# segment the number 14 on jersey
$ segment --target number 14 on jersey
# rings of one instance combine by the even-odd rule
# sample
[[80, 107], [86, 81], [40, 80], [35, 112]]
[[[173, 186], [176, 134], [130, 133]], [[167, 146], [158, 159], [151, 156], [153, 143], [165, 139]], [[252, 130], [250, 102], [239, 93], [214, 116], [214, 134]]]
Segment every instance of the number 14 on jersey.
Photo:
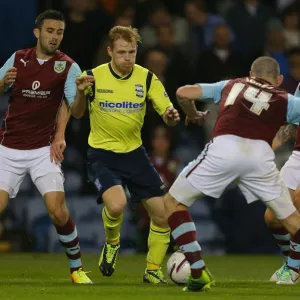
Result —
[[[249, 110], [258, 115], [260, 115], [263, 110], [268, 110], [270, 104], [268, 103], [272, 96], [272, 94], [251, 86], [250, 86], [245, 90], [243, 95], [246, 100], [253, 103]], [[225, 102], [224, 106], [233, 105], [236, 100], [238, 96], [244, 88], [246, 84], [240, 83], [235, 83], [232, 88]]]

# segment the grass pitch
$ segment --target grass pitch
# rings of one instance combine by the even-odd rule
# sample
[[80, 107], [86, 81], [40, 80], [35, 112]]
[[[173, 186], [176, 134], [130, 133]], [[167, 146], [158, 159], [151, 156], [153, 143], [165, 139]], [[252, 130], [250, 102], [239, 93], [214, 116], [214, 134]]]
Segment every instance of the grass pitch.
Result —
[[50, 300], [87, 300], [91, 299], [104, 300], [133, 300], [138, 299], [147, 300], [153, 299], [157, 300], [190, 299], [226, 299], [230, 300], [243, 299], [274, 299], [300, 299], [300, 285], [286, 286], [281, 286], [268, 282], [269, 278], [282, 263], [282, 258], [275, 256], [228, 256], [204, 257], [216, 281], [216, 287], [209, 292], [201, 293], [187, 293], [181, 292], [181, 288], [171, 282], [168, 286], [156, 286], [142, 283], [142, 277], [145, 266], [145, 256], [120, 256], [118, 261], [116, 270], [113, 276], [109, 278], [103, 276], [98, 270], [98, 255], [84, 255], [83, 259], [85, 270], [90, 270], [89, 276], [94, 281], [94, 285], [88, 286], [80, 286], [71, 283], [68, 271], [68, 266], [66, 258], [63, 254], [0, 254], [0, 300], [32, 300], [37, 299]]

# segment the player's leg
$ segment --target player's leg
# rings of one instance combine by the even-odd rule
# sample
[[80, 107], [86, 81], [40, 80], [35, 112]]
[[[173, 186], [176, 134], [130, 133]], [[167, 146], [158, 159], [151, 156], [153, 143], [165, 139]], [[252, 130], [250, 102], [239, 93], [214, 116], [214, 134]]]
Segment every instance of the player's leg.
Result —
[[201, 254], [201, 248], [197, 241], [196, 232], [196, 228], [188, 209], [196, 200], [201, 198], [206, 195], [216, 198], [219, 198], [227, 186], [237, 178], [240, 169], [235, 169], [235, 165], [241, 166], [244, 159], [238, 151], [240, 142], [236, 137], [221, 136], [216, 138], [213, 142], [207, 144], [199, 157], [188, 165], [181, 173], [176, 180], [165, 197], [165, 205], [168, 217], [168, 222], [171, 229], [171, 234], [176, 243], [183, 252], [191, 266], [191, 274], [185, 291], [202, 291], [210, 289], [215, 283], [213, 276], [207, 269]]
[[203, 291], [208, 290], [215, 285], [215, 280], [207, 268], [201, 254], [201, 248], [197, 240], [196, 233], [196, 227], [190, 214], [188, 208], [197, 200], [205, 196], [202, 192], [194, 187], [185, 176], [184, 172], [182, 172], [171, 187], [169, 193], [166, 194], [164, 201], [168, 218], [168, 222], [171, 229], [171, 234], [174, 240], [184, 254], [191, 267], [191, 275], [187, 287], [183, 290], [188, 291]]
[[[279, 280], [280, 276], [285, 269], [287, 263], [290, 250], [290, 241], [291, 235], [278, 219], [276, 217], [269, 207], [268, 209], [268, 206], [266, 210], [264, 216], [265, 222], [267, 226], [274, 238], [285, 260], [282, 266], [274, 272], [270, 279], [271, 282], [276, 282]], [[289, 189], [290, 194], [292, 199], [293, 200], [295, 196], [295, 191]]]
[[79, 240], [75, 223], [70, 215], [66, 205], [62, 174], [57, 172], [52, 172], [34, 179], [34, 183], [43, 197], [49, 215], [56, 229], [59, 241], [64, 248], [69, 263], [71, 276], [73, 282], [81, 284], [91, 284], [92, 282], [86, 275], [82, 267], [81, 254]]
[[263, 161], [260, 157], [253, 157], [251, 162], [253, 166], [253, 170], [241, 177], [240, 186], [248, 202], [251, 202], [256, 199], [261, 199], [280, 222], [291, 236], [291, 245], [296, 245], [296, 248], [290, 247], [289, 257], [286, 265], [279, 276], [277, 283], [294, 283], [294, 280], [298, 278], [299, 274], [292, 269], [299, 269], [300, 257], [297, 253], [298, 248], [298, 243], [300, 243], [300, 216], [293, 204], [288, 188], [283, 183], [279, 173], [273, 160], [275, 154], [270, 150], [266, 149]]
[[290, 245], [290, 249], [286, 265], [282, 271], [276, 284], [293, 284], [299, 282], [300, 256], [300, 215], [293, 204], [289, 194], [287, 190], [283, 192], [280, 198], [271, 201], [267, 201], [266, 204], [268, 207], [291, 235]]
[[43, 196], [48, 213], [56, 229], [59, 240], [64, 249], [69, 262], [71, 277], [73, 282], [81, 284], [92, 284], [91, 280], [86, 275], [82, 268], [80, 245], [75, 224], [66, 206], [64, 188], [63, 184], [64, 180], [60, 167], [60, 166], [50, 161], [50, 150], [48, 146], [37, 150], [32, 150], [32, 162], [29, 170], [32, 180], [42, 196]]
[[143, 281], [149, 283], [160, 283], [164, 284], [167, 283], [162, 272], [161, 267], [167, 251], [170, 241], [170, 227], [169, 227], [165, 210], [163, 198], [162, 196], [158, 197], [153, 197], [149, 199], [143, 201], [144, 207], [148, 212], [150, 219], [150, 226], [148, 240], [148, 244], [147, 265], [144, 276]]
[[105, 203], [102, 212], [102, 216], [106, 238], [106, 242], [101, 252], [99, 260], [99, 268], [104, 276], [111, 276], [114, 272], [116, 265], [117, 258], [120, 247], [120, 231], [123, 219], [123, 214], [127, 201], [124, 189], [123, 190], [121, 176], [115, 173], [122, 167], [123, 154], [121, 158], [118, 154], [100, 149], [96, 149], [90, 148], [88, 151], [88, 173], [90, 181], [93, 182], [98, 192], [97, 199], [98, 203]]
[[9, 198], [14, 198], [17, 194], [20, 186], [27, 172], [26, 161], [21, 161], [24, 156], [24, 151], [20, 150], [9, 149], [1, 145], [0, 146], [0, 216], [6, 208], [8, 204]]
[[99, 263], [99, 267], [101, 271], [104, 276], [111, 276], [115, 270], [117, 257], [120, 247], [120, 231], [123, 219], [123, 215], [127, 200], [123, 187], [120, 185], [114, 185], [106, 190], [102, 195], [102, 198], [104, 205], [102, 212], [102, 215], [106, 238], [106, 242], [100, 256]]
[[[300, 163], [300, 157], [298, 151], [294, 151], [280, 172], [280, 175], [283, 181], [288, 188], [293, 202], [299, 212], [300, 206], [299, 196], [300, 194], [300, 189], [298, 186], [300, 183], [300, 169], [299, 171]], [[265, 214], [265, 221], [268, 227], [275, 238], [276, 242], [285, 258], [285, 261], [287, 261], [289, 253], [290, 247], [290, 241], [291, 235], [282, 225], [276, 218], [276, 217], [271, 210], [267, 208]], [[277, 281], [285, 266], [285, 262], [282, 267], [279, 269], [271, 276], [270, 281]]]
[[147, 266], [144, 273], [143, 280], [146, 283], [163, 284], [167, 283], [162, 272], [161, 267], [170, 242], [170, 229], [168, 225], [163, 199], [165, 192], [164, 185], [158, 173], [155, 169], [151, 161], [147, 155], [144, 148], [140, 147], [131, 153], [128, 157], [128, 170], [130, 170], [130, 175], [127, 181], [127, 186], [130, 192], [132, 202], [138, 202], [143, 201], [144, 206], [148, 212], [150, 219], [150, 227], [148, 239], [148, 243]]

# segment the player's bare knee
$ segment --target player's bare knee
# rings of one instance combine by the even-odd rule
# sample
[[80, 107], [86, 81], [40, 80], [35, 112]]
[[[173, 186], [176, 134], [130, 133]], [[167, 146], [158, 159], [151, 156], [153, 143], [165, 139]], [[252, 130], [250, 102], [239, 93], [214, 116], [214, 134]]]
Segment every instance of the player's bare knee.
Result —
[[104, 192], [102, 196], [103, 201], [106, 208], [108, 212], [111, 217], [117, 218], [122, 215], [125, 209], [127, 203], [127, 199], [124, 190], [122, 186], [113, 186]]
[[57, 206], [59, 207], [48, 209], [49, 218], [50, 217], [54, 224], [62, 226], [63, 225], [67, 222], [69, 218], [69, 214], [68, 209], [64, 206]]
[[121, 200], [119, 201], [111, 201], [110, 203], [106, 203], [105, 205], [108, 212], [110, 216], [116, 218], [120, 217], [123, 213], [125, 209], [126, 205], [126, 202]]
[[294, 206], [298, 209], [296, 210], [300, 211], [300, 194], [298, 193], [296, 193], [293, 198], [292, 201], [293, 199]]
[[264, 218], [265, 220], [266, 225], [270, 228], [278, 229], [282, 228], [282, 225], [280, 221], [278, 220], [277, 219], [273, 213], [268, 207], [265, 212]]
[[64, 225], [67, 221], [69, 217], [69, 213], [65, 202], [65, 197], [63, 192], [52, 192], [44, 194], [45, 204], [47, 208], [49, 216], [55, 224], [60, 225]]
[[164, 216], [151, 216], [151, 220], [152, 224], [158, 227], [163, 228], [167, 228], [169, 227], [168, 223], [168, 219], [166, 215]]
[[185, 206], [180, 203], [169, 193], [167, 193], [164, 197], [164, 202], [166, 214], [168, 217], [174, 212], [179, 210], [183, 210], [188, 209]]
[[296, 211], [287, 217], [287, 218], [280, 220], [282, 224], [290, 234], [294, 235], [300, 228], [300, 215], [298, 211]]

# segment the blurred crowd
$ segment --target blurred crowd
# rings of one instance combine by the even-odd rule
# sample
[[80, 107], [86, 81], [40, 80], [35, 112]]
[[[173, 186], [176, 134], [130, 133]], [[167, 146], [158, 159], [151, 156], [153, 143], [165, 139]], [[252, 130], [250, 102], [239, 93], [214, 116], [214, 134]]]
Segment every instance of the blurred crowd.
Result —
[[[180, 86], [197, 82], [213, 82], [229, 78], [247, 76], [252, 61], [258, 56], [269, 55], [277, 60], [285, 77], [282, 88], [293, 94], [300, 79], [300, 0], [173, 0], [56, 0], [2, 1], [0, 13], [0, 35], [2, 42], [0, 49], [0, 67], [16, 49], [34, 46], [35, 42], [32, 32], [35, 18], [39, 12], [50, 8], [63, 11], [67, 24], [61, 49], [78, 63], [82, 71], [110, 61], [106, 51], [108, 30], [114, 25], [133, 26], [138, 28], [142, 38], [138, 51], [137, 63], [154, 72], [163, 83], [174, 105], [178, 108], [175, 97], [176, 90]], [[166, 128], [152, 107], [148, 104], [143, 134], [143, 141], [154, 164], [169, 188], [182, 168], [199, 154], [210, 137], [218, 109], [216, 105], [206, 105], [199, 103], [199, 108], [211, 110], [208, 122], [201, 128], [190, 125], [186, 128], [182, 122], [174, 129]], [[247, 207], [240, 193], [233, 185], [221, 198], [215, 201], [206, 198], [209, 209], [208, 218], [217, 225], [222, 236], [223, 246], [227, 252], [265, 252], [274, 251], [274, 246], [267, 236], [267, 230], [263, 222], [263, 205], [255, 203]], [[89, 129], [89, 120], [87, 116], [80, 120], [71, 119], [67, 131], [67, 147], [63, 166], [65, 174], [67, 194], [81, 196], [94, 195], [93, 185], [88, 184], [85, 167], [85, 159]], [[144, 209], [135, 206], [132, 210], [132, 217], [140, 234], [141, 243], [137, 243], [138, 250], [143, 251], [148, 223]], [[284, 164], [293, 146], [287, 145], [277, 153], [277, 162], [279, 168]], [[38, 194], [29, 180], [23, 184], [22, 194], [29, 197]], [[7, 106], [5, 99], [1, 97], [0, 112], [2, 115]], [[231, 217], [237, 209], [240, 212], [236, 218]]]

